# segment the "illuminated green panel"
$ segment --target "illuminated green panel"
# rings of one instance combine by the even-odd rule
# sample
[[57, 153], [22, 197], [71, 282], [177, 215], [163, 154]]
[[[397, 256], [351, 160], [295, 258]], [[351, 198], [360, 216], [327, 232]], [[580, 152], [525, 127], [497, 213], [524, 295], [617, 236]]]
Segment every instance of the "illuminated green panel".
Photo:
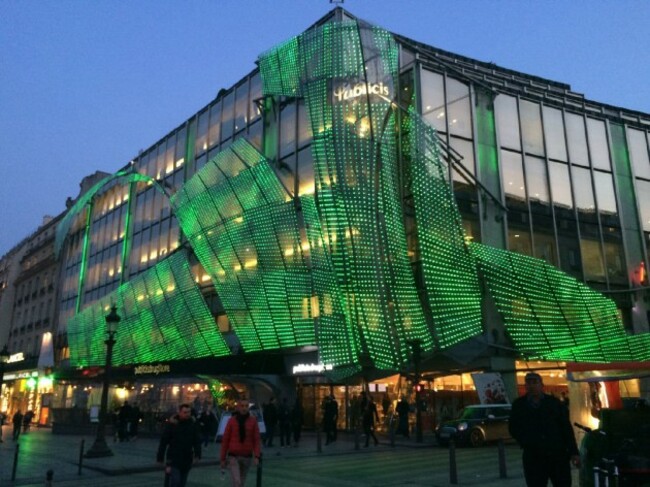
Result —
[[634, 353], [627, 341], [624, 329], [619, 319], [614, 302], [610, 300], [541, 260], [523, 255], [473, 243], [470, 248], [478, 263], [499, 310], [504, 318], [506, 329], [516, 347], [530, 358], [541, 358], [603, 362], [618, 360], [633, 360]]
[[[283, 45], [261, 57], [260, 63], [266, 95], [287, 95], [285, 84], [279, 81], [283, 75], [278, 63], [267, 62], [266, 58], [295, 57], [278, 51], [297, 49], [301, 84], [299, 91], [304, 94], [314, 136], [312, 146], [316, 184], [316, 202], [324, 240], [343, 295], [343, 309], [348, 337], [358, 336], [360, 351], [368, 352], [376, 368], [397, 369], [408, 361], [408, 339], [421, 339], [424, 350], [432, 350], [433, 340], [425, 321], [406, 251], [406, 242], [397, 183], [397, 157], [392, 99], [395, 95], [395, 80], [397, 73], [397, 47], [390, 33], [351, 21], [327, 23], [298, 37], [296, 42]], [[346, 350], [357, 344], [339, 342], [341, 357], [356, 350]]]
[[315, 344], [314, 319], [311, 312], [312, 292], [311, 276], [307, 261], [310, 247], [301, 241], [295, 204], [289, 197], [265, 158], [245, 140], [241, 139], [214, 157], [171, 199], [181, 226], [202, 265], [210, 275], [223, 305], [244, 350], [249, 351], [284, 348]]
[[116, 304], [121, 320], [117, 332], [113, 363], [117, 365], [228, 355], [229, 350], [198, 288], [193, 280], [185, 251], [179, 251], [156, 265], [73, 317], [70, 321], [67, 329], [70, 348], [70, 361], [73, 366], [101, 365], [105, 363], [105, 318], [112, 303]]
[[434, 129], [422, 121], [413, 110], [408, 123], [413, 200], [415, 204], [418, 238], [426, 290], [426, 295], [432, 315], [438, 346], [444, 349], [464, 340], [482, 333], [481, 314], [481, 293], [475, 264], [466, 247], [460, 214], [457, 207], [440, 158]]

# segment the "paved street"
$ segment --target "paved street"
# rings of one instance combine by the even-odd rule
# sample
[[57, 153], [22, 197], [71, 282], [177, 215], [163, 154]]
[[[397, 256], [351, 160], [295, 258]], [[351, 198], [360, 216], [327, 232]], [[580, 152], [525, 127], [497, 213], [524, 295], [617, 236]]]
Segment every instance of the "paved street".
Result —
[[[286, 486], [334, 486], [338, 487], [367, 486], [449, 486], [449, 450], [436, 447], [431, 437], [427, 437], [424, 445], [418, 445], [412, 440], [399, 440], [393, 449], [386, 438], [379, 438], [383, 442], [379, 446], [355, 450], [352, 435], [341, 435], [335, 444], [323, 447], [323, 453], [317, 453], [315, 434], [308, 433], [299, 448], [273, 448], [264, 450], [263, 485], [267, 487]], [[78, 461], [82, 436], [53, 436], [49, 430], [35, 430], [20, 438], [19, 458], [15, 482], [10, 481], [16, 443], [11, 441], [9, 427], [4, 427], [4, 443], [0, 444], [0, 486], [43, 486], [47, 469], [54, 469], [54, 485], [58, 487], [88, 486], [99, 487], [119, 485], [123, 487], [161, 486], [163, 479], [161, 468], [154, 463], [157, 441], [152, 439], [141, 439], [128, 443], [110, 443], [116, 456], [100, 459], [85, 459], [81, 475], [78, 474]], [[493, 446], [476, 449], [458, 448], [457, 455], [459, 485], [514, 487], [523, 485], [519, 449], [510, 443], [506, 448], [508, 479], [499, 479], [497, 447]], [[230, 485], [228, 478], [222, 480], [217, 463], [218, 445], [210, 445], [205, 451], [203, 460], [192, 470], [188, 487], [213, 487], [217, 485]], [[92, 437], [84, 439], [86, 450], [92, 443]], [[247, 485], [255, 486], [255, 479], [250, 477]]]

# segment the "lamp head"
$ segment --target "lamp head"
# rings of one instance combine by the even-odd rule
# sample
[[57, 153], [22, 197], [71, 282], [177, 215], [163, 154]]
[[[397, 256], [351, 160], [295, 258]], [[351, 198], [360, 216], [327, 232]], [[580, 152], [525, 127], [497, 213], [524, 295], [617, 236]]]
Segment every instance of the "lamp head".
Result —
[[117, 309], [115, 305], [113, 305], [109, 314], [105, 317], [106, 323], [106, 331], [110, 334], [115, 333], [118, 325], [122, 318], [117, 314]]
[[8, 362], [10, 357], [10, 353], [9, 352], [6, 344], [5, 344], [2, 350], [1, 352], [0, 350], [0, 362], [4, 364]]

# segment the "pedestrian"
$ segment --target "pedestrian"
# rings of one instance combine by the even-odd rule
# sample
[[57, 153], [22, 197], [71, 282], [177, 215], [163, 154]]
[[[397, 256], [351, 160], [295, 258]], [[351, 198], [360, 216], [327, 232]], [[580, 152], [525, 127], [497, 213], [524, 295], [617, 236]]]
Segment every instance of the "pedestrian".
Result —
[[538, 373], [532, 372], [525, 375], [526, 394], [513, 402], [509, 423], [510, 434], [516, 440], [523, 450], [523, 466], [527, 487], [539, 487], [546, 486], [549, 479], [554, 487], [571, 487], [571, 478], [570, 463], [579, 467], [580, 461], [577, 445], [571, 425], [568, 410], [559, 399], [543, 392], [543, 381]]
[[278, 416], [280, 433], [281, 439], [280, 439], [282, 447], [290, 447], [292, 426], [291, 425], [291, 411], [288, 403], [288, 399], [284, 397], [278, 409]]
[[276, 425], [278, 421], [278, 412], [277, 408], [275, 404], [275, 398], [271, 397], [268, 404], [263, 405], [263, 417], [265, 425], [266, 430], [265, 439], [265, 446], [269, 447], [273, 447], [273, 442]]
[[379, 444], [376, 436], [374, 432], [375, 426], [375, 421], [379, 422], [379, 419], [376, 405], [371, 396], [367, 403], [366, 408], [364, 411], [362, 420], [364, 433], [366, 437], [365, 447], [368, 447], [370, 438], [372, 436], [375, 446]]
[[19, 409], [15, 413], [12, 418], [13, 430], [13, 441], [17, 441], [20, 435], [24, 416]]
[[201, 431], [203, 446], [207, 447], [210, 442], [214, 439], [216, 433], [217, 427], [217, 419], [215, 415], [208, 405], [208, 409], [202, 411], [198, 419]]
[[294, 447], [298, 447], [299, 441], [300, 441], [303, 422], [303, 410], [302, 406], [300, 402], [300, 398], [297, 398], [291, 411], [291, 422], [293, 434]]
[[3, 434], [2, 430], [4, 425], [6, 421], [6, 413], [4, 413], [0, 412], [0, 443], [4, 442], [3, 441]]
[[27, 433], [30, 429], [31, 425], [31, 423], [34, 417], [34, 413], [32, 410], [28, 410], [25, 414], [23, 418], [23, 434]]
[[398, 414], [398, 423], [397, 434], [403, 434], [405, 438], [409, 438], [409, 420], [410, 406], [406, 398], [403, 395], [396, 407], [396, 411]]
[[227, 466], [230, 473], [233, 487], [241, 487], [245, 485], [247, 475], [252, 462], [257, 468], [261, 452], [261, 441], [259, 428], [257, 420], [249, 412], [249, 400], [245, 398], [238, 401], [236, 413], [228, 420], [222, 440], [220, 455], [220, 465], [223, 473]]
[[127, 400], [125, 400], [122, 407], [120, 407], [118, 414], [118, 437], [120, 442], [125, 442], [129, 440], [129, 426], [132, 416], [132, 409]]
[[323, 405], [323, 428], [326, 435], [326, 445], [336, 441], [336, 424], [338, 417], [338, 405], [333, 395], [330, 395], [325, 398]]
[[169, 487], [182, 487], [186, 485], [188, 476], [193, 463], [201, 458], [201, 440], [198, 426], [191, 414], [190, 404], [184, 403], [179, 406], [177, 414], [171, 417], [165, 425], [159, 445], [157, 455], [157, 461], [161, 463], [165, 462], [165, 473], [169, 478]]
[[382, 413], [385, 418], [388, 415], [391, 403], [391, 401], [389, 396], [387, 392], [384, 392], [382, 399]]
[[136, 440], [138, 435], [139, 429], [139, 422], [143, 419], [143, 415], [139, 408], [138, 404], [134, 404], [130, 412], [131, 415], [128, 422], [128, 434], [129, 440]]

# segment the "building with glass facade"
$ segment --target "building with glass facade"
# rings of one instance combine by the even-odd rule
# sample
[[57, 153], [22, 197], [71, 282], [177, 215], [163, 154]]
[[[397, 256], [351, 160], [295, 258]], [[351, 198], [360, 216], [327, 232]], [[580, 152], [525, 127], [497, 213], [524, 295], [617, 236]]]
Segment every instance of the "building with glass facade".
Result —
[[59, 372], [59, 407], [94, 403], [92, 387], [79, 381], [97, 376], [104, 362], [104, 317], [113, 303], [122, 317], [114, 357], [123, 396], [160, 409], [177, 400], [213, 401], [243, 387], [258, 391], [260, 402], [271, 393], [291, 395], [298, 384], [308, 414], [316, 414], [321, 396], [334, 391], [346, 405], [360, 380], [376, 380], [373, 391], [399, 394], [416, 373], [444, 391], [443, 376], [458, 375], [462, 394], [464, 372], [501, 371], [514, 394], [517, 370], [533, 359], [562, 370], [565, 362], [649, 361], [647, 265], [650, 225], [649, 115], [588, 100], [562, 84], [449, 53], [365, 23], [339, 8], [332, 11], [307, 31], [260, 55], [255, 69], [145, 151], [80, 195], [57, 228], [56, 251], [62, 259], [55, 354]]

